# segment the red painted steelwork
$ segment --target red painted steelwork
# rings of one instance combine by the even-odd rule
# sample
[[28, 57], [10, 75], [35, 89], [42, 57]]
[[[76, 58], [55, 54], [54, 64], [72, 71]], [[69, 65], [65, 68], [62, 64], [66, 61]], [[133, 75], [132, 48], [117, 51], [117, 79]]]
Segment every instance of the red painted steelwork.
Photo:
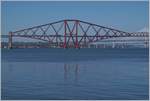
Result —
[[[9, 46], [11, 49], [12, 45], [12, 37], [23, 37], [40, 40], [45, 41], [46, 41], [49, 43], [57, 43], [57, 46], [65, 48], [73, 47], [76, 48], [80, 48], [81, 46], [85, 46], [90, 43], [93, 42], [97, 42], [102, 40], [105, 39], [119, 37], [148, 37], [148, 34], [142, 33], [143, 32], [136, 34], [138, 33], [130, 33], [126, 32], [111, 28], [106, 27], [91, 23], [78, 20], [74, 20], [66, 19], [68, 20], [63, 20], [47, 24], [33, 27], [9, 33]], [[59, 44], [62, 43], [64, 44]]]

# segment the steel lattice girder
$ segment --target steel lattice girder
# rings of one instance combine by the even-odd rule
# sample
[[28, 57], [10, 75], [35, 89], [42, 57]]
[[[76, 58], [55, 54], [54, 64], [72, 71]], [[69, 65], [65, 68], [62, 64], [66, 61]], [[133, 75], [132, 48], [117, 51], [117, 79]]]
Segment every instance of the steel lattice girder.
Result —
[[126, 32], [111, 28], [106, 27], [91, 23], [78, 20], [74, 20], [66, 19], [68, 20], [63, 20], [51, 23], [38, 26], [36, 26], [29, 28], [17, 31], [12, 32], [12, 36], [10, 37], [24, 37], [29, 38], [46, 41], [51, 43], [58, 42], [63, 42], [63, 47], [67, 47], [71, 42], [77, 49], [79, 47], [81, 43], [83, 43], [87, 44], [91, 42], [96, 42], [105, 39], [119, 37], [148, 37], [149, 34], [143, 32], [139, 33], [130, 33]]

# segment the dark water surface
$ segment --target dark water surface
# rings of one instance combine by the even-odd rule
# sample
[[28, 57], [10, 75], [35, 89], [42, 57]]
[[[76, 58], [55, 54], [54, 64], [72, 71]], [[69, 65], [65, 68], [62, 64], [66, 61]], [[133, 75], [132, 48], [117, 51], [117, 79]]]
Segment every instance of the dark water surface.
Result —
[[78, 100], [87, 99], [95, 99], [93, 100], [100, 99], [98, 100], [107, 99], [149, 99], [148, 93], [149, 89], [148, 79], [149, 80], [148, 76], [149, 72], [148, 61], [148, 49], [140, 49], [135, 49], [76, 49], [11, 49], [13, 50], [2, 49], [2, 64], [1, 68], [2, 76], [1, 89], [2, 89], [1, 93], [2, 99], [63, 99], [74, 99]]

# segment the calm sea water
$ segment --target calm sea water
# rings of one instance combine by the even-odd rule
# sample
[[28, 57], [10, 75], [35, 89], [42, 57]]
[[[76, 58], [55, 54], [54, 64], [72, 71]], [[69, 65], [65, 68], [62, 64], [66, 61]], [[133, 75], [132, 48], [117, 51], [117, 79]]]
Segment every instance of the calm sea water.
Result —
[[63, 99], [74, 99], [78, 100], [87, 99], [99, 100], [106, 99], [148, 99], [149, 97], [148, 90], [149, 92], [149, 86], [148, 82], [149, 78], [148, 53], [148, 49], [140, 49], [135, 49], [76, 49], [11, 49], [13, 50], [2, 49], [2, 73], [1, 78], [2, 76], [1, 90], [2, 88], [1, 95], [2, 99]]

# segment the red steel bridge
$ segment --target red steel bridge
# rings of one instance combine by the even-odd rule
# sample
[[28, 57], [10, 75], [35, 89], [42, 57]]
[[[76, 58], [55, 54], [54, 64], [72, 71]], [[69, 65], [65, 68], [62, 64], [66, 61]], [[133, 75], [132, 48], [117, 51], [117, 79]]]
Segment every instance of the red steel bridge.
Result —
[[52, 44], [57, 46], [55, 47], [70, 48], [70, 47], [79, 48], [88, 45], [89, 43], [98, 42], [102, 40], [111, 38], [128, 37], [149, 37], [149, 34], [143, 33], [132, 33], [126, 32], [111, 28], [83, 21], [71, 19], [65, 19], [67, 20], [63, 20], [55, 22], [37, 26], [12, 32], [9, 32], [9, 48], [12, 48], [13, 46], [13, 37], [21, 37], [28, 38], [45, 41], [49, 43], [50, 45]]

